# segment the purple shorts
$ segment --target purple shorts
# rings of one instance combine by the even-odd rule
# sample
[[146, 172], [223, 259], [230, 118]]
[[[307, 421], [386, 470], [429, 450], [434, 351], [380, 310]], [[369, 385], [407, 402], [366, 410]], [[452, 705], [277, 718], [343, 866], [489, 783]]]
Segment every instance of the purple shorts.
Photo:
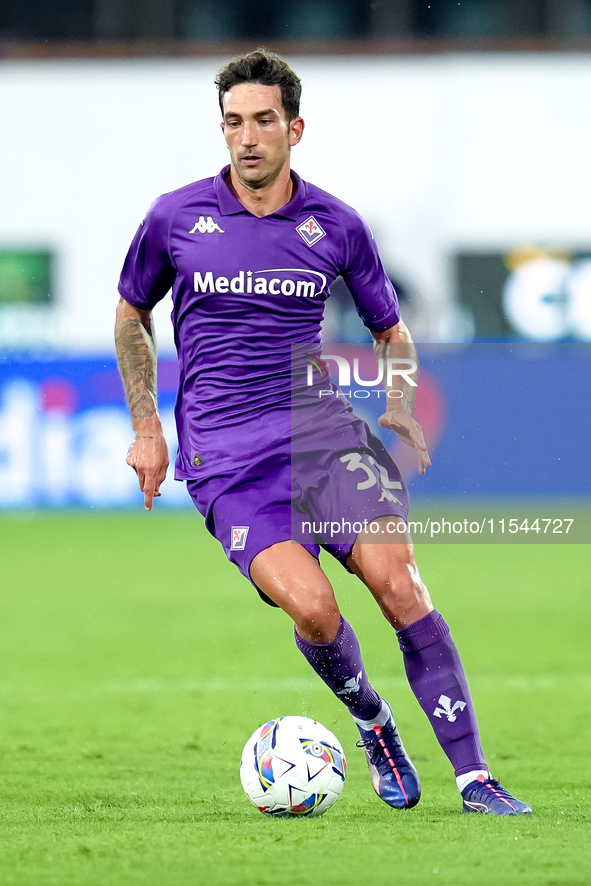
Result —
[[[292, 540], [298, 542], [317, 558], [322, 547], [346, 566], [346, 560], [360, 531], [379, 516], [392, 516], [407, 519], [409, 504], [408, 492], [396, 465], [379, 439], [372, 434], [365, 422], [358, 420], [332, 434], [329, 447], [324, 435], [308, 435], [304, 445], [292, 445], [291, 441], [254, 456], [252, 462], [232, 472], [187, 482], [187, 488], [196, 507], [204, 517], [207, 529], [221, 543], [228, 558], [250, 580], [250, 566], [256, 554], [275, 543]], [[260, 591], [265, 602], [272, 602]]]

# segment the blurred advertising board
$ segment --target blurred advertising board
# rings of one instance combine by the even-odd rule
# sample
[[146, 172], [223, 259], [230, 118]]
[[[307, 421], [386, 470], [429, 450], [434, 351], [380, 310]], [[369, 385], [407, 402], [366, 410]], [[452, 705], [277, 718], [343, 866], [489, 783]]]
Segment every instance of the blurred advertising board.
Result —
[[[589, 453], [591, 434], [591, 345], [579, 344], [478, 344], [419, 346], [420, 378], [415, 415], [423, 427], [433, 462], [425, 477], [416, 476], [415, 453], [376, 423], [385, 406], [371, 346], [326, 344], [322, 356], [334, 382], [338, 382], [358, 413], [391, 451], [410, 485], [414, 502], [453, 498], [472, 499], [496, 497], [583, 497], [591, 495], [591, 460]], [[114, 358], [99, 359], [4, 359], [0, 364], [0, 508], [139, 506], [143, 503], [135, 475], [124, 460], [133, 435]], [[177, 377], [175, 360], [163, 359], [159, 364], [160, 410], [173, 459], [176, 448], [173, 411]], [[157, 507], [192, 506], [182, 483], [173, 482], [171, 469]], [[335, 355], [347, 360], [353, 371], [341, 378]]]
[[[114, 359], [110, 357], [106, 359], [57, 359], [3, 360], [0, 368], [0, 507], [122, 506], [141, 503], [136, 477], [124, 460], [133, 435], [123, 400], [123, 390]], [[176, 388], [176, 361], [161, 361], [159, 378], [161, 387], [160, 401], [162, 418], [172, 454], [176, 445], [173, 414], [173, 406]], [[174, 506], [189, 500], [181, 484], [167, 482], [166, 504]]]
[[587, 252], [581, 252], [555, 247], [522, 246], [510, 249], [506, 253], [492, 252], [462, 252], [455, 256], [456, 298], [464, 313], [467, 327], [465, 338], [470, 339], [497, 341], [505, 339], [544, 342], [591, 341], [591, 255]]

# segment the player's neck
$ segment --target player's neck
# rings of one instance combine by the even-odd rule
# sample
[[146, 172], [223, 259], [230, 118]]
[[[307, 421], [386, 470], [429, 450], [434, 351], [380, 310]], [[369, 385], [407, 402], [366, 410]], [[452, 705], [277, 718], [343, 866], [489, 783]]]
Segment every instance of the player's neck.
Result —
[[247, 210], [257, 217], [263, 217], [271, 214], [287, 204], [291, 198], [293, 190], [290, 167], [286, 165], [281, 171], [276, 179], [269, 186], [258, 189], [252, 189], [248, 187], [239, 180], [231, 168], [228, 182], [230, 189]]

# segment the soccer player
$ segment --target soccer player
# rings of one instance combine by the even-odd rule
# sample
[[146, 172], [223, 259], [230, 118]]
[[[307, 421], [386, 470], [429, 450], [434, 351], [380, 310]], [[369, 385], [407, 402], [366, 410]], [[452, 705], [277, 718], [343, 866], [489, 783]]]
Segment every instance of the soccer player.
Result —
[[[411, 337], [400, 316], [396, 295], [384, 270], [371, 231], [356, 212], [336, 198], [301, 179], [290, 167], [290, 151], [301, 141], [305, 123], [299, 115], [300, 80], [281, 58], [262, 49], [234, 59], [221, 71], [216, 82], [230, 162], [215, 178], [204, 179], [156, 199], [134, 237], [121, 274], [116, 324], [117, 355], [135, 435], [127, 460], [137, 473], [148, 511], [168, 471], [168, 452], [157, 409], [155, 341], [151, 310], [172, 288], [173, 316], [180, 375], [176, 411], [179, 447], [176, 470], [213, 535], [265, 601], [282, 608], [294, 621], [296, 646], [354, 717], [367, 758], [374, 790], [392, 808], [412, 808], [420, 799], [420, 779], [400, 740], [390, 705], [371, 687], [353, 628], [341, 616], [332, 586], [318, 563], [320, 544], [368, 587], [397, 636], [410, 685], [453, 767], [465, 811], [510, 815], [532, 811], [491, 778], [481, 746], [476, 718], [462, 664], [446, 622], [434, 608], [418, 571], [407, 526], [408, 493], [388, 452], [327, 378], [314, 381], [328, 396], [320, 396], [321, 411], [304, 397], [294, 410], [294, 352], [318, 365], [321, 349], [320, 325], [331, 282], [342, 276], [382, 358], [392, 353], [415, 359]], [[387, 410], [379, 421], [416, 450], [421, 475], [431, 463], [420, 426], [413, 418], [413, 378], [402, 374], [390, 385]], [[359, 533], [345, 520], [339, 537], [296, 537], [294, 515], [307, 515], [313, 527], [340, 514], [365, 524]]]

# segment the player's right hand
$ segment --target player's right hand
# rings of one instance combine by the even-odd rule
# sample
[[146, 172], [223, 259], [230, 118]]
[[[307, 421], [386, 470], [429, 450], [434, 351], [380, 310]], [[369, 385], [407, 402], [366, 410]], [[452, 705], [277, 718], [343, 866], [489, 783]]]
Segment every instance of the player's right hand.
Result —
[[424, 475], [427, 468], [431, 466], [431, 461], [420, 424], [402, 408], [389, 410], [377, 420], [380, 426], [394, 431], [403, 442], [417, 450], [418, 458], [418, 468], [419, 474]]
[[138, 477], [140, 490], [144, 493], [145, 510], [150, 511], [153, 505], [153, 499], [160, 496], [160, 485], [165, 479], [169, 462], [168, 448], [162, 431], [153, 433], [137, 433], [127, 455], [127, 462], [135, 471]]

